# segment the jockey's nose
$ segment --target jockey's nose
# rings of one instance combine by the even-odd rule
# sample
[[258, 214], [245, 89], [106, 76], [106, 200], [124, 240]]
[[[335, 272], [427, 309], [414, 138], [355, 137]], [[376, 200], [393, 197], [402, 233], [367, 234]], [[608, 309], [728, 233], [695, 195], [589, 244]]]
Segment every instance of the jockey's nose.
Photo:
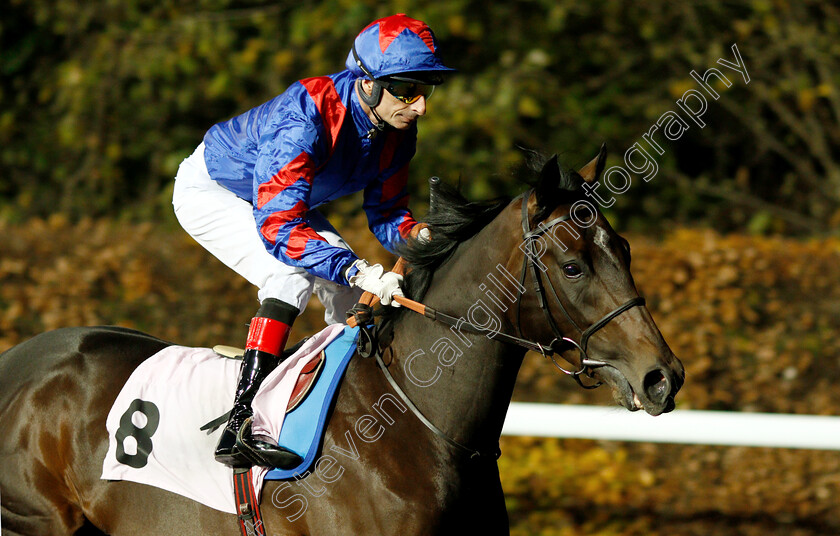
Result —
[[426, 97], [421, 96], [418, 100], [411, 104], [411, 109], [420, 116], [425, 115], [426, 111]]

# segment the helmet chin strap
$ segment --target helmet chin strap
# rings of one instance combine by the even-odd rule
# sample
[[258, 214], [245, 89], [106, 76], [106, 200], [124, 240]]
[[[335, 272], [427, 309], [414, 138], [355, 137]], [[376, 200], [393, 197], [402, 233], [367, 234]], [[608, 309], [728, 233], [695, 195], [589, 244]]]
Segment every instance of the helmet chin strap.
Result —
[[375, 137], [380, 132], [384, 131], [387, 124], [385, 122], [378, 114], [375, 109], [381, 101], [382, 95], [382, 86], [376, 83], [372, 84], [371, 94], [369, 95], [365, 92], [362, 83], [362, 79], [357, 79], [356, 83], [357, 87], [357, 91], [361, 99], [370, 109], [377, 121], [374, 125], [374, 127], [370, 129], [366, 135], [366, 137], [371, 138]]

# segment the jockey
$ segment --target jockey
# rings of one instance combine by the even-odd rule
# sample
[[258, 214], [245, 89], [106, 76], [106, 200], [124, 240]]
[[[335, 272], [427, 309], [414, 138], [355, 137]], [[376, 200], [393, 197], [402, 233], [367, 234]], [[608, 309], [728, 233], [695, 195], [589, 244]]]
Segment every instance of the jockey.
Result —
[[[258, 288], [259, 310], [250, 324], [242, 368], [230, 417], [215, 451], [216, 460], [236, 468], [252, 464], [236, 444], [236, 435], [252, 411], [250, 404], [261, 382], [278, 363], [293, 323], [314, 291], [324, 306], [327, 324], [344, 322], [345, 312], [357, 302], [362, 291], [370, 291], [389, 306], [394, 295], [401, 295], [400, 276], [359, 258], [316, 208], [324, 203], [364, 189], [363, 205], [373, 234], [391, 252], [409, 236], [427, 238], [428, 231], [417, 224], [408, 208], [407, 181], [408, 165], [415, 152], [418, 118], [426, 114], [426, 101], [451, 69], [442, 64], [433, 32], [424, 22], [399, 14], [375, 21], [357, 35], [346, 60], [346, 69], [336, 74], [299, 80], [277, 97], [241, 115], [212, 126], [195, 152], [181, 164], [175, 181], [173, 204], [178, 221], [197, 242]], [[283, 448], [249, 437], [247, 447], [282, 460]]]

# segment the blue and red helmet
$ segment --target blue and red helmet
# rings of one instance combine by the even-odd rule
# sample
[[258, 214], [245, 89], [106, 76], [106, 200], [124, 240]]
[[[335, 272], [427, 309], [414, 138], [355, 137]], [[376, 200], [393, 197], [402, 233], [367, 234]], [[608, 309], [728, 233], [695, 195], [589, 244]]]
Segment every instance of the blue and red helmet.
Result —
[[357, 76], [380, 80], [390, 76], [412, 74], [411, 78], [416, 78], [430, 84], [438, 84], [443, 82], [443, 75], [454, 70], [444, 65], [438, 54], [438, 46], [434, 34], [427, 24], [403, 14], [396, 14], [373, 22], [359, 33], [346, 60], [346, 67]]

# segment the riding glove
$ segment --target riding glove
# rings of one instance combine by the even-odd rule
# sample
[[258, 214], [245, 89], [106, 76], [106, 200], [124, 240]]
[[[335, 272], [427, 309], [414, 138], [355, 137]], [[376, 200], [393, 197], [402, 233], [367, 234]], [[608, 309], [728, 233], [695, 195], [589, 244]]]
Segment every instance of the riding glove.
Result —
[[399, 284], [403, 280], [402, 276], [393, 272], [386, 272], [380, 264], [371, 265], [363, 259], [359, 259], [353, 263], [347, 271], [348, 274], [353, 274], [347, 277], [348, 282], [351, 286], [359, 288], [365, 291], [370, 292], [380, 298], [382, 304], [399, 307], [399, 304], [392, 300], [394, 296], [404, 296]]

